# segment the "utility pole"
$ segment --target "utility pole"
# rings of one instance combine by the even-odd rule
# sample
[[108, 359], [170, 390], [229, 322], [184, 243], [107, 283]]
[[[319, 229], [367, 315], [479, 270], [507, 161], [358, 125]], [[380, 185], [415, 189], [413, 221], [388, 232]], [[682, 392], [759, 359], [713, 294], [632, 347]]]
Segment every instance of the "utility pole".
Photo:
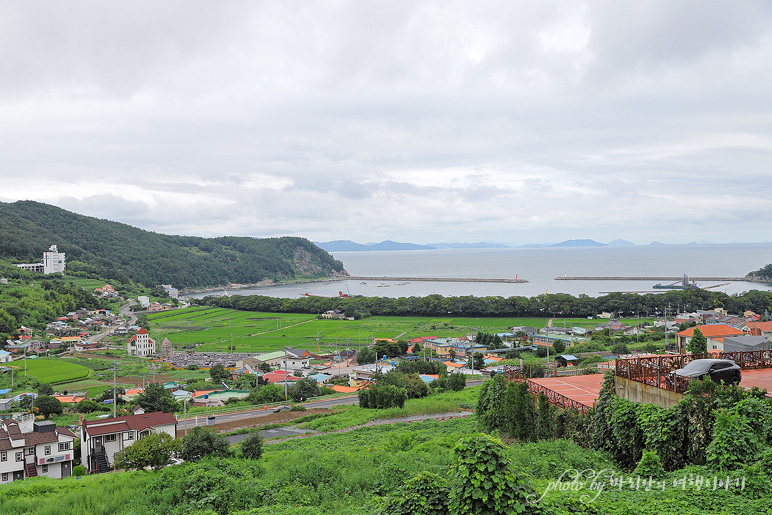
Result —
[[284, 346], [284, 368], [285, 374], [284, 385], [285, 401], [287, 401], [288, 395], [287, 369], [287, 348], [288, 347]]
[[114, 372], [113, 393], [113, 415], [114, 419], [117, 415], [116, 396], [116, 382], [117, 364], [115, 360], [113, 364], [114, 366]]

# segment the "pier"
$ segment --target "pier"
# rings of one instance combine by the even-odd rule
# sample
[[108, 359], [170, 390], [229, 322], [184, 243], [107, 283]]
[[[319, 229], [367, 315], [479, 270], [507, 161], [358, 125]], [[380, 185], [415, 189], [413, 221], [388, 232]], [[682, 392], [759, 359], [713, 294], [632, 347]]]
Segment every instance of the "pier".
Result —
[[[663, 281], [680, 282], [683, 277], [667, 276], [559, 276], [553, 280], [603, 281], [601, 280], [628, 281], [639, 280], [644, 281]], [[689, 280], [696, 281], [749, 281], [749, 279], [742, 277], [714, 276], [707, 276], [699, 277], [689, 276]]]
[[394, 277], [356, 276], [348, 276], [345, 280], [374, 281], [405, 282], [421, 281], [430, 282], [466, 282], [489, 283], [526, 283], [529, 281], [519, 278], [450, 278], [445, 277], [441, 278], [435, 277]]

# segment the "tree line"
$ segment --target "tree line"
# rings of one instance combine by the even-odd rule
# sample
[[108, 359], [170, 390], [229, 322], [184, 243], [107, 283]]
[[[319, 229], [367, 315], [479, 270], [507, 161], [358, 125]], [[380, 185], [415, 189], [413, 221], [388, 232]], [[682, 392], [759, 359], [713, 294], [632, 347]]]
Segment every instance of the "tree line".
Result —
[[507, 297], [496, 296], [478, 297], [473, 296], [445, 297], [435, 294], [424, 297], [403, 297], [397, 298], [375, 297], [303, 297], [296, 299], [279, 298], [255, 295], [248, 296], [206, 297], [196, 302], [200, 304], [247, 311], [320, 314], [332, 310], [341, 310], [348, 316], [359, 318], [370, 316], [428, 316], [451, 317], [583, 317], [594, 316], [602, 312], [610, 312], [619, 317], [650, 316], [663, 316], [666, 310], [671, 314], [682, 311], [706, 310], [721, 307], [732, 313], [742, 313], [748, 310], [761, 314], [772, 313], [772, 292], [756, 290], [730, 295], [725, 293], [698, 289], [668, 291], [664, 293], [612, 293], [597, 297], [582, 294], [577, 296], [562, 293], [544, 294], [532, 297], [517, 296]]

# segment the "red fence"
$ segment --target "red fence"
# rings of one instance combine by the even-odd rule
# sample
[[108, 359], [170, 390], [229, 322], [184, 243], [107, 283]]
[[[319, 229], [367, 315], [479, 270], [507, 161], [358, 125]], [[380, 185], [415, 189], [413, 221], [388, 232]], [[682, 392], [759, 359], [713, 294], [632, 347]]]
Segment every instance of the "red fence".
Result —
[[556, 406], [566, 409], [575, 409], [584, 415], [589, 408], [585, 405], [577, 401], [548, 388], [542, 385], [536, 383], [526, 377], [524, 368], [511, 366], [503, 366], [503, 374], [506, 379], [518, 382], [526, 382], [528, 388], [528, 392], [536, 396], [542, 392], [546, 395], [548, 402]]
[[616, 376], [623, 377], [630, 380], [680, 393], [685, 392], [689, 379], [674, 375], [668, 379], [670, 372], [682, 368], [692, 360], [708, 358], [730, 359], [739, 365], [742, 369], [765, 368], [772, 367], [772, 351], [768, 350], [758, 351], [733, 352], [714, 354], [700, 354], [696, 355], [688, 354], [651, 356], [617, 359], [615, 362]]

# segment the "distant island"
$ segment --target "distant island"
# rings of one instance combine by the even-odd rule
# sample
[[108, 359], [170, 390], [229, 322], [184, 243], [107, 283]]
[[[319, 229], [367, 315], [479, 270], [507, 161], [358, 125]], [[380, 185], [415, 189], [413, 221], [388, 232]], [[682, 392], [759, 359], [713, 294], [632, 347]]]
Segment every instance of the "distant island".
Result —
[[[386, 240], [379, 243], [368, 243], [362, 244], [349, 240], [337, 240], [325, 242], [313, 242], [316, 246], [328, 252], [359, 251], [390, 251], [413, 250], [462, 249], [495, 249], [518, 248], [571, 248], [594, 247], [622, 247], [643, 246], [624, 239], [617, 239], [604, 243], [591, 239], [570, 239], [556, 243], [531, 243], [519, 245], [510, 245], [499, 243], [482, 242], [464, 243], [457, 242], [453, 243], [435, 243], [419, 244]], [[697, 245], [701, 244], [712, 245], [717, 243], [702, 242], [689, 242], [688, 245]], [[665, 244], [658, 241], [653, 241], [647, 246], [660, 246]], [[741, 242], [733, 244], [744, 244]]]

